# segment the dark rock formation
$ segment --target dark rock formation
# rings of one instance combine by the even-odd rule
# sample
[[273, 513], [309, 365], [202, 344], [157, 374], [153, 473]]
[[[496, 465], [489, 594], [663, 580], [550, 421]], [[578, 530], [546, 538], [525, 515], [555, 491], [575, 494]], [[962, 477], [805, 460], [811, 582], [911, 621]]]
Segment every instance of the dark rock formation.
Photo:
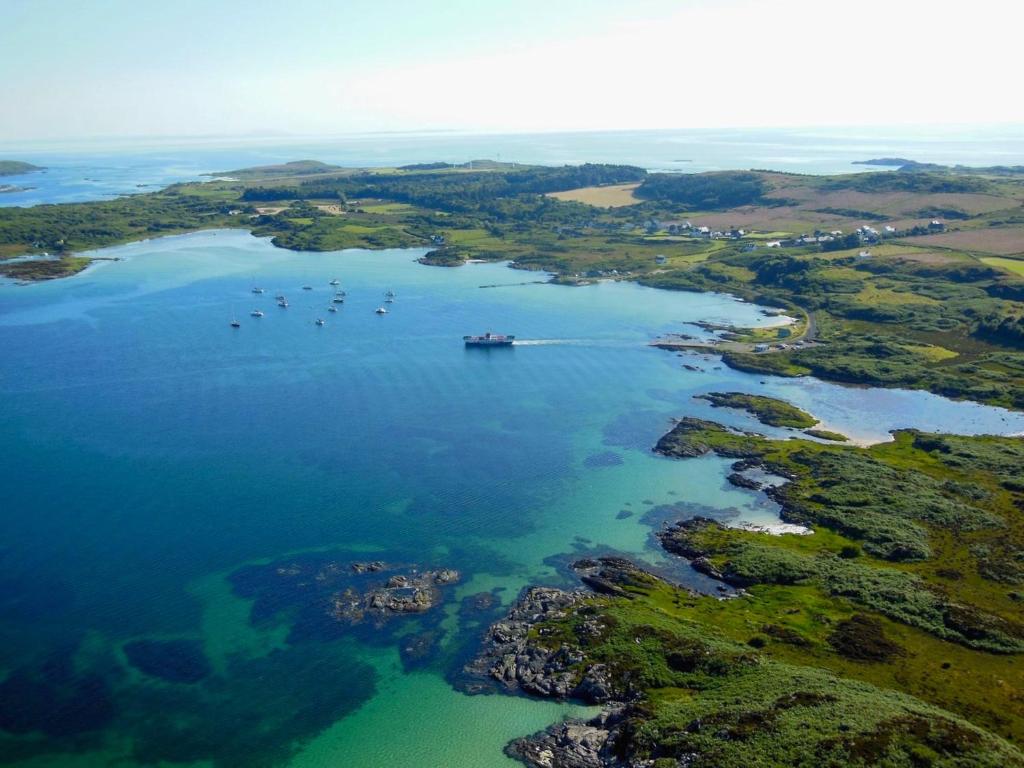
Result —
[[[506, 690], [518, 689], [534, 695], [564, 699], [574, 695], [580, 679], [578, 672], [571, 668], [583, 661], [582, 654], [562, 646], [556, 650], [545, 648], [538, 641], [529, 639], [530, 630], [536, 624], [566, 616], [585, 596], [583, 592], [571, 592], [545, 587], [532, 587], [523, 593], [510, 610], [506, 618], [492, 625], [486, 633], [481, 651], [477, 657], [466, 666], [465, 671], [471, 678], [495, 681]], [[464, 686], [470, 692], [480, 692], [480, 687]]]
[[734, 486], [756, 491], [763, 489], [763, 484], [738, 472], [733, 472], [726, 477], [730, 483]]
[[616, 731], [623, 721], [622, 708], [607, 709], [589, 721], [569, 720], [553, 725], [544, 731], [512, 742], [506, 748], [506, 754], [536, 768], [630, 768], [634, 763], [622, 762], [615, 754]]
[[384, 585], [361, 591], [352, 585], [332, 597], [331, 615], [340, 621], [355, 624], [369, 620], [379, 625], [396, 615], [426, 612], [440, 603], [442, 598], [439, 587], [457, 583], [460, 577], [457, 571], [450, 569], [442, 569], [391, 575]]

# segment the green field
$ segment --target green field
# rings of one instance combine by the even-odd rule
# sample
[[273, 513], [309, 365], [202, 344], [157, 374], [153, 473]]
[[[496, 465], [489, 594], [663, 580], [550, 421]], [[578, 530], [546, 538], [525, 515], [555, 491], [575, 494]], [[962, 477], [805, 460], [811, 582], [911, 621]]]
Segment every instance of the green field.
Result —
[[1024, 259], [1017, 259], [994, 257], [983, 257], [979, 260], [986, 264], [1006, 270], [1016, 275], [1024, 277]]

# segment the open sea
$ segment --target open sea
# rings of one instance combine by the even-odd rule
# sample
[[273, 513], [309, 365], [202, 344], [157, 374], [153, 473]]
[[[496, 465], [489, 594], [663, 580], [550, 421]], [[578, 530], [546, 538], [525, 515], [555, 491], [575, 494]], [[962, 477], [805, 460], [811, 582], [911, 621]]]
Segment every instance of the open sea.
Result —
[[855, 128], [621, 131], [615, 132], [525, 134], [399, 133], [300, 138], [122, 140], [115, 143], [0, 145], [0, 159], [24, 160], [46, 168], [42, 173], [0, 177], [0, 185], [16, 186], [24, 191], [0, 193], [0, 206], [23, 205], [104, 199], [158, 189], [171, 183], [203, 179], [205, 174], [302, 159], [313, 159], [349, 167], [376, 167], [440, 161], [461, 163], [484, 158], [523, 163], [558, 165], [596, 162], [633, 164], [655, 171], [690, 172], [755, 168], [814, 174], [861, 172], [880, 169], [853, 163], [881, 157], [901, 157], [923, 162], [977, 166], [1024, 164], [1024, 126], [982, 126]]
[[[1024, 414], [907, 391], [844, 387], [811, 379], [780, 379], [729, 370], [713, 354], [680, 356], [647, 345], [667, 331], [701, 335], [697, 321], [757, 326], [788, 321], [728, 296], [660, 291], [622, 282], [567, 288], [499, 263], [441, 269], [415, 263], [424, 250], [289, 252], [242, 231], [223, 230], [136, 243], [95, 253], [104, 259], [73, 278], [25, 286], [0, 284], [0, 764], [24, 766], [234, 766], [484, 768], [515, 765], [502, 751], [506, 742], [585, 709], [513, 696], [462, 693], [460, 672], [482, 633], [527, 584], [574, 585], [566, 564], [588, 553], [624, 552], [698, 589], [713, 585], [651, 544], [660, 523], [698, 513], [734, 523], [771, 524], [779, 519], [773, 501], [727, 483], [728, 461], [712, 457], [679, 462], [655, 456], [650, 449], [677, 416], [702, 416], [784, 437], [740, 412], [711, 409], [698, 393], [739, 390], [784, 397], [862, 443], [886, 440], [890, 429], [907, 427], [968, 433], [1024, 433]], [[735, 136], [659, 133], [615, 137], [426, 137], [283, 146], [144, 148], [104, 155], [49, 151], [3, 156], [39, 162], [50, 170], [21, 180], [37, 189], [3, 196], [5, 205], [96, 199], [197, 177], [204, 172], [305, 157], [359, 166], [496, 156], [530, 162], [616, 161], [659, 168], [690, 161], [689, 168], [768, 166], [817, 172], [855, 169], [850, 160], [895, 153], [935, 161], [1022, 162], [1020, 140], [965, 145], [946, 137], [904, 145], [848, 136], [801, 140], [777, 132], [740, 142]], [[352, 623], [338, 619], [336, 596], [389, 577], [440, 568], [458, 569], [459, 583], [439, 588], [440, 604], [426, 613]], [[461, 336], [489, 330], [518, 335], [510, 349], [465, 349]], [[348, 294], [338, 312], [328, 312], [334, 278]], [[383, 575], [355, 573], [352, 563], [385, 562]], [[387, 315], [374, 314], [389, 289], [397, 295]], [[278, 292], [290, 297], [289, 309], [275, 306]]]

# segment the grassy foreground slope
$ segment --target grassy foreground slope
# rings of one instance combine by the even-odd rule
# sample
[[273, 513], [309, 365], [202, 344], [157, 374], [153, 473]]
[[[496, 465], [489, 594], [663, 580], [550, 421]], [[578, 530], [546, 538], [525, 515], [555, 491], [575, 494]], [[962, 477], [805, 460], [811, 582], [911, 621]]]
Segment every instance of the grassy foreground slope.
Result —
[[[662, 533], [661, 540], [667, 550], [694, 559], [697, 567], [750, 591], [746, 598], [721, 604], [715, 625], [725, 626], [733, 606], [744, 614], [752, 601], [766, 601], [765, 622], [782, 627], [796, 656], [783, 653], [792, 662], [799, 658], [850, 675], [905, 691], [959, 713], [1019, 742], [1024, 741], [1024, 703], [1015, 682], [1024, 671], [1024, 485], [1024, 441], [1017, 438], [961, 437], [906, 431], [897, 433], [893, 442], [862, 448], [797, 440], [771, 440], [695, 419], [684, 419], [658, 443], [658, 451], [676, 457], [697, 456], [709, 451], [765, 467], [791, 479], [769, 493], [782, 505], [784, 520], [813, 527], [813, 535], [771, 535], [725, 528], [711, 521], [686, 521]], [[856, 616], [845, 637], [835, 635]]]
[[[660, 530], [659, 538], [666, 551], [690, 559], [694, 567], [741, 590], [727, 599], [689, 592], [617, 559], [583, 560], [573, 566], [598, 594], [582, 596], [563, 609], [542, 614], [529, 630], [529, 643], [546, 662], [547, 675], [569, 675], [567, 689], [611, 708], [578, 732], [559, 726], [513, 744], [511, 750], [532, 765], [745, 767], [750, 766], [1024, 766], [1024, 698], [1021, 693], [1024, 653], [1024, 441], [1015, 438], [963, 437], [904, 431], [891, 443], [862, 448], [796, 440], [773, 440], [696, 419], [683, 419], [657, 445], [658, 452], [683, 459], [713, 452], [737, 459], [736, 471], [757, 467], [787, 476], [789, 483], [769, 491], [783, 507], [783, 519], [812, 526], [814, 533], [778, 535], [726, 527], [710, 519], [694, 518]], [[602, 745], [590, 762], [572, 762], [587, 741]]]
[[[818, 610], [827, 609], [830, 616], [855, 615], [809, 593], [795, 604], [763, 589], [723, 603], [710, 597], [695, 597], [653, 577], [633, 573], [623, 596], [593, 596], [576, 603], [571, 609], [532, 627], [533, 643], [576, 661], [569, 671], [581, 679], [597, 668], [608, 680], [612, 696], [628, 702], [611, 731], [603, 762], [586, 764], [613, 766], [691, 766], [695, 768], [746, 768], [750, 766], [1024, 766], [1024, 753], [1011, 743], [953, 713], [886, 686], [885, 673], [871, 669], [881, 662], [846, 661], [833, 650], [827, 638], [843, 631], [844, 619], [829, 630]], [[534, 765], [574, 765], [567, 760], [531, 760]]]

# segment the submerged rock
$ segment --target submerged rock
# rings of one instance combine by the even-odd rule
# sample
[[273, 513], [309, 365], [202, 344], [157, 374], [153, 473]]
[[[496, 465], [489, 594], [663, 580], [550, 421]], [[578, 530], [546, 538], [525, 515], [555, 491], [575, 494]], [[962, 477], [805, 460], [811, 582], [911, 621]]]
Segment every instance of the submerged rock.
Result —
[[374, 572], [378, 572], [385, 569], [387, 565], [382, 561], [373, 561], [369, 562], [356, 562], [351, 564], [352, 571], [359, 574]]
[[618, 453], [611, 451], [606, 451], [588, 456], [583, 462], [585, 466], [592, 468], [616, 466], [624, 464], [624, 459]]
[[445, 634], [443, 629], [436, 628], [408, 635], [404, 638], [399, 648], [401, 661], [406, 672], [424, 667], [436, 656], [441, 640]]
[[137, 640], [126, 643], [123, 648], [126, 657], [131, 665], [145, 674], [168, 682], [190, 684], [200, 682], [212, 673], [212, 668], [199, 643], [187, 640], [158, 641], [154, 640]]

